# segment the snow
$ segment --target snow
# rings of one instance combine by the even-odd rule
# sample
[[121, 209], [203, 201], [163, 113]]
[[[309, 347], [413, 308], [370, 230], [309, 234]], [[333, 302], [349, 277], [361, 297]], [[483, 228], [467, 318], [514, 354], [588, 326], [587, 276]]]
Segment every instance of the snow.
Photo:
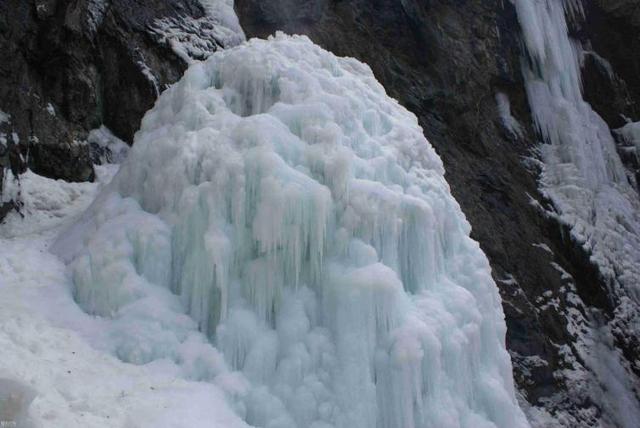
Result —
[[[5, 238], [12, 238], [48, 230], [60, 222], [60, 219], [67, 217], [76, 212], [78, 203], [86, 206], [91, 202], [93, 194], [88, 191], [95, 185], [88, 183], [68, 183], [62, 180], [51, 180], [35, 174], [28, 170], [18, 177], [14, 177], [12, 173], [8, 170], [3, 192], [3, 202], [10, 200], [21, 201], [21, 215], [15, 212], [10, 213], [1, 225], [1, 236]], [[98, 173], [109, 176], [109, 169], [100, 169]], [[27, 216], [30, 221], [24, 221], [23, 216]]]
[[20, 183], [16, 177], [13, 174], [10, 169], [4, 169], [4, 174], [2, 178], [0, 197], [0, 204], [7, 203], [13, 201], [19, 200], [20, 187]]
[[244, 33], [239, 23], [239, 20], [234, 10], [234, 0], [199, 0], [205, 10], [207, 15], [213, 18], [215, 22], [219, 23], [222, 27], [219, 31], [223, 32], [224, 36], [218, 39], [222, 41], [223, 46], [232, 46], [244, 40]]
[[635, 151], [636, 158], [640, 161], [640, 122], [629, 122], [624, 126], [614, 131], [620, 136], [621, 136], [625, 143], [629, 144], [630, 146], [634, 147]]
[[553, 251], [549, 248], [549, 246], [544, 243], [535, 243], [531, 245], [534, 247], [539, 248], [548, 253], [553, 255]]
[[140, 58], [136, 62], [144, 76], [153, 86], [156, 96], [158, 96], [160, 92], [159, 82], [153, 72], [147, 64], [142, 53], [140, 53]]
[[47, 110], [48, 114], [55, 117], [56, 115], [55, 109], [53, 105], [51, 103], [47, 103], [46, 108], [46, 112]]
[[522, 138], [523, 134], [523, 130], [522, 127], [515, 117], [511, 114], [511, 110], [510, 103], [508, 96], [504, 93], [498, 92], [495, 96], [498, 111], [502, 124], [513, 136]]
[[[500, 299], [486, 256], [469, 236], [470, 227], [448, 187], [440, 159], [425, 138], [415, 116], [386, 95], [368, 67], [351, 58], [336, 58], [304, 37], [279, 34], [267, 40], [256, 40], [212, 55], [207, 61], [193, 64], [180, 82], [165, 91], [143, 120], [134, 145], [113, 181], [102, 189], [88, 211], [56, 240], [53, 251], [62, 257], [73, 280], [71, 295], [91, 317], [85, 326], [74, 323], [99, 348], [118, 357], [120, 362], [85, 347], [81, 351], [98, 362], [77, 367], [95, 380], [104, 367], [107, 387], [88, 384], [82, 391], [99, 390], [105, 397], [78, 394], [56, 400], [71, 399], [93, 415], [92, 400], [107, 401], [125, 379], [136, 386], [130, 402], [117, 409], [118, 415], [147, 400], [151, 384], [169, 385], [158, 373], [177, 376], [188, 391], [181, 395], [174, 388], [159, 397], [171, 397], [175, 418], [192, 416], [192, 427], [210, 420], [190, 410], [226, 415], [229, 408], [249, 425], [268, 427], [352, 428], [447, 427], [528, 427], [516, 400], [509, 356], [503, 343], [506, 329]], [[79, 342], [44, 332], [53, 347]], [[59, 260], [48, 254], [44, 259], [56, 264], [60, 282], [63, 276]], [[213, 405], [199, 400], [205, 393], [214, 395]], [[66, 312], [81, 317], [65, 298]], [[223, 391], [230, 407], [223, 406], [217, 391]], [[164, 422], [166, 413], [159, 413], [157, 421]]]
[[[58, 327], [52, 324], [51, 319], [57, 320], [53, 311], [64, 312], [64, 323], [93, 324], [94, 320], [76, 308], [69, 292], [64, 265], [46, 251], [47, 239], [21, 239], [2, 242], [3, 246], [2, 265], [3, 282], [0, 292], [3, 310], [0, 316], [0, 346], [4, 352], [0, 365], [0, 376], [25, 383], [37, 393], [28, 415], [38, 426], [49, 427], [177, 427], [195, 427], [207, 420], [207, 426], [230, 427], [246, 426], [229, 410], [219, 389], [210, 384], [185, 381], [170, 373], [165, 375], [161, 367], [139, 367], [126, 364], [91, 347], [83, 337], [72, 329]], [[39, 313], [50, 313], [49, 319], [41, 319]]]
[[11, 115], [0, 110], [0, 124], [6, 123], [10, 123], [11, 117]]
[[584, 63], [587, 56], [590, 56], [595, 62], [598, 66], [606, 72], [608, 78], [612, 81], [616, 80], [616, 76], [612, 66], [608, 60], [604, 58], [596, 52], [592, 50], [586, 50], [583, 48], [582, 50], [581, 67], [584, 67]]
[[[117, 427], [144, 428], [247, 427], [227, 404], [224, 390], [212, 382], [187, 381], [174, 364], [164, 361], [142, 366], [127, 364], [106, 352], [104, 346], [110, 336], [118, 333], [117, 326], [85, 314], [73, 300], [71, 279], [63, 262], [49, 251], [50, 243], [85, 210], [101, 187], [111, 179], [117, 169], [115, 165], [96, 166], [98, 183], [72, 183], [44, 178], [29, 171], [19, 177], [24, 204], [21, 216], [13, 211], [0, 226], [0, 347], [0, 420], [7, 424], [16, 422], [18, 427], [38, 427], [92, 428]], [[222, 377], [220, 384], [234, 384]]]
[[[0, 125], [4, 124], [5, 123], [10, 124], [11, 120], [11, 115], [0, 110]], [[0, 148], [3, 148], [7, 146], [7, 137], [5, 133], [1, 132], [0, 133]]]
[[233, 0], [199, 0], [205, 12], [205, 16], [198, 18], [182, 19], [170, 17], [156, 20], [150, 30], [159, 37], [161, 42], [167, 43], [176, 54], [188, 64], [207, 58], [221, 47], [226, 48], [238, 45], [246, 39], [233, 8]]
[[91, 149], [95, 159], [96, 163], [101, 164], [109, 163], [110, 164], [120, 164], [126, 157], [129, 150], [129, 146], [117, 137], [106, 127], [103, 125], [98, 128], [91, 130], [87, 138], [87, 142], [91, 145]]

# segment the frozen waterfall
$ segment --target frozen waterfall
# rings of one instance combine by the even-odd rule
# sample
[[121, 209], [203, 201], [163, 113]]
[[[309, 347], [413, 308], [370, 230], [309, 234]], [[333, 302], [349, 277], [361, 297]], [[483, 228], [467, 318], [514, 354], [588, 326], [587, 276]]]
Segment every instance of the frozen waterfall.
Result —
[[584, 17], [581, 0], [514, 0], [529, 57], [522, 62], [529, 102], [535, 122], [546, 143], [540, 147], [544, 168], [541, 179], [542, 190], [553, 202], [559, 213], [559, 220], [571, 228], [572, 237], [589, 252], [607, 279], [617, 281], [625, 287], [628, 294], [640, 301], [640, 202], [633, 186], [634, 178], [628, 176], [617, 152], [614, 140], [606, 123], [582, 98], [581, 64], [583, 52], [581, 44], [569, 36], [568, 22]]
[[509, 357], [503, 344], [506, 329], [500, 299], [486, 256], [469, 236], [470, 227], [448, 188], [440, 159], [425, 138], [415, 116], [386, 95], [368, 67], [351, 58], [338, 58], [302, 37], [279, 34], [267, 40], [253, 40], [192, 65], [180, 82], [166, 91], [144, 119], [131, 152], [118, 173], [79, 222], [58, 239], [55, 249], [66, 260], [74, 280], [74, 297], [84, 310], [109, 320], [115, 327], [108, 339], [112, 352], [125, 361], [142, 364], [172, 360], [183, 367], [182, 376], [216, 383], [225, 391], [231, 406], [248, 423], [256, 427], [293, 428], [528, 427], [516, 401]]

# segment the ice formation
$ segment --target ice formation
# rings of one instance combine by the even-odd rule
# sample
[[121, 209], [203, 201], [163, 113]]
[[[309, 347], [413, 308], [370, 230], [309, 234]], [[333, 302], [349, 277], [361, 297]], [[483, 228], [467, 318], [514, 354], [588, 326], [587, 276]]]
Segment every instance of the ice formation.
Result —
[[529, 101], [536, 125], [547, 144], [541, 146], [544, 169], [541, 179], [542, 190], [553, 202], [559, 213], [559, 219], [570, 227], [573, 238], [592, 254], [592, 258], [606, 278], [622, 284], [630, 295], [640, 300], [640, 203], [620, 159], [610, 130], [604, 121], [582, 97], [581, 73], [582, 48], [578, 41], [570, 39], [567, 19], [580, 19], [583, 14], [581, 1], [575, 0], [515, 0], [526, 47], [530, 57], [523, 65]]
[[629, 122], [622, 127], [614, 131], [622, 138], [625, 143], [627, 143], [634, 152], [636, 158], [640, 163], [640, 122]]
[[[415, 116], [388, 97], [368, 67], [353, 59], [335, 57], [303, 37], [279, 34], [267, 40], [253, 40], [192, 65], [180, 82], [166, 91], [143, 120], [134, 145], [118, 174], [77, 224], [61, 236], [54, 249], [66, 259], [74, 280], [74, 298], [87, 312], [111, 319], [123, 328], [114, 336], [115, 352], [122, 360], [139, 363], [168, 359], [189, 365], [187, 377], [223, 383], [236, 412], [251, 426], [317, 428], [499, 427], [512, 428], [529, 426], [515, 399], [510, 360], [504, 345], [505, 325], [500, 299], [486, 257], [469, 235], [471, 228], [449, 190], [440, 159], [425, 138]], [[224, 357], [223, 363], [213, 348], [186, 346], [187, 341], [199, 342], [192, 332], [194, 321]]]
[[522, 138], [523, 136], [523, 131], [522, 127], [515, 117], [512, 115], [511, 110], [510, 101], [508, 97], [505, 93], [497, 92], [495, 96], [498, 113], [503, 126], [506, 128], [513, 137]]
[[106, 126], [103, 125], [90, 131], [87, 137], [87, 142], [91, 147], [92, 158], [95, 164], [120, 164], [126, 157], [129, 150], [129, 146], [113, 134]]
[[[0, 426], [21, 428], [249, 428], [229, 406], [219, 384], [181, 379], [179, 365], [167, 360], [158, 360], [154, 364], [140, 365], [126, 364], [102, 349], [109, 341], [109, 333], [118, 334], [117, 322], [88, 315], [81, 310], [71, 297], [70, 282], [63, 263], [46, 249], [62, 227], [80, 215], [92, 201], [100, 183], [70, 183], [48, 179], [30, 173], [21, 176], [25, 204], [34, 210], [23, 211], [23, 217], [14, 212], [8, 214], [8, 221], [0, 224], [0, 347]], [[111, 172], [98, 165], [98, 180], [107, 179]]]

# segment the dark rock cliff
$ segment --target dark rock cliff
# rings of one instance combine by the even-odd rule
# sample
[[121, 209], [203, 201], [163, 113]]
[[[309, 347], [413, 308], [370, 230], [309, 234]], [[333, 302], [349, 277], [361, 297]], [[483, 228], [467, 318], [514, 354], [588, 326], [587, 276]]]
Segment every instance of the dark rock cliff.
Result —
[[[627, 118], [636, 121], [640, 120], [640, 47], [640, 0], [590, 0], [585, 2], [586, 12], [586, 21], [582, 29], [581, 34], [588, 42], [594, 53], [585, 57], [584, 78], [585, 98], [604, 119], [613, 130], [624, 125]], [[640, 183], [640, 162], [637, 156], [630, 155], [623, 150], [619, 152], [623, 161], [635, 175], [636, 183]]]
[[[130, 143], [144, 113], [151, 108], [160, 91], [180, 77], [186, 68], [189, 55], [197, 57], [197, 47], [209, 55], [224, 43], [209, 34], [218, 23], [208, 16], [198, 0], [59, 0], [5, 0], [0, 3], [0, 109], [11, 118], [0, 125], [6, 143], [0, 146], [0, 180], [9, 169], [17, 173], [29, 167], [37, 173], [48, 177], [76, 181], [92, 180], [94, 174], [86, 137], [89, 130], [104, 124], [123, 140]], [[0, 207], [0, 216], [11, 208], [13, 202]]]
[[[587, 361], [593, 350], [594, 334], [611, 319], [619, 303], [610, 296], [608, 286], [584, 252], [570, 240], [568, 231], [554, 220], [553, 209], [538, 191], [538, 161], [535, 155], [539, 140], [533, 129], [519, 64], [523, 55], [516, 12], [508, 0], [236, 0], [236, 9], [247, 37], [264, 37], [278, 30], [306, 34], [315, 42], [337, 54], [353, 56], [369, 64], [390, 95], [414, 112], [445, 164], [447, 181], [473, 227], [473, 235], [487, 254], [502, 295], [508, 328], [507, 345], [512, 355], [517, 385], [527, 403], [545, 410], [564, 426], [616, 426], [606, 414], [599, 396], [607, 392]], [[70, 180], [92, 180], [93, 174], [88, 144], [83, 143], [89, 130], [103, 124], [130, 143], [141, 118], [167, 84], [179, 79], [190, 58], [202, 58], [224, 44], [210, 33], [217, 23], [209, 21], [198, 0], [74, 0], [5, 0], [0, 3], [0, 110], [12, 116], [0, 126], [7, 144], [0, 146], [0, 192], [3, 172], [16, 174], [28, 166], [41, 175]], [[585, 0], [586, 22], [574, 32], [593, 50], [584, 58], [585, 97], [613, 129], [625, 123], [621, 115], [640, 121], [640, 0]], [[608, 342], [625, 355], [623, 363], [631, 380], [639, 369], [636, 338], [619, 334]], [[0, 206], [0, 218], [12, 205]], [[190, 43], [181, 51], [175, 43]]]

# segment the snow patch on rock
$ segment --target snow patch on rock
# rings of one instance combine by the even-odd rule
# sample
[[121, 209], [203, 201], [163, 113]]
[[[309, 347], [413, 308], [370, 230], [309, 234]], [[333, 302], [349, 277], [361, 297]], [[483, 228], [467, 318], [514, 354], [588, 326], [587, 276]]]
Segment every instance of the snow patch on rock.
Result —
[[636, 158], [640, 163], [640, 122], [630, 122], [621, 128], [614, 130], [623, 140], [626, 143], [634, 149]]
[[188, 64], [198, 60], [203, 60], [207, 58], [219, 49], [232, 47], [241, 43], [246, 39], [233, 8], [233, 0], [200, 0], [206, 14], [200, 18], [193, 18], [188, 20], [171, 17], [156, 20], [150, 30], [163, 42], [168, 44], [175, 53]]
[[522, 138], [524, 132], [522, 126], [512, 114], [511, 112], [511, 108], [509, 99], [507, 95], [501, 92], [497, 92], [495, 96], [497, 106], [500, 119], [503, 126], [515, 137]]

